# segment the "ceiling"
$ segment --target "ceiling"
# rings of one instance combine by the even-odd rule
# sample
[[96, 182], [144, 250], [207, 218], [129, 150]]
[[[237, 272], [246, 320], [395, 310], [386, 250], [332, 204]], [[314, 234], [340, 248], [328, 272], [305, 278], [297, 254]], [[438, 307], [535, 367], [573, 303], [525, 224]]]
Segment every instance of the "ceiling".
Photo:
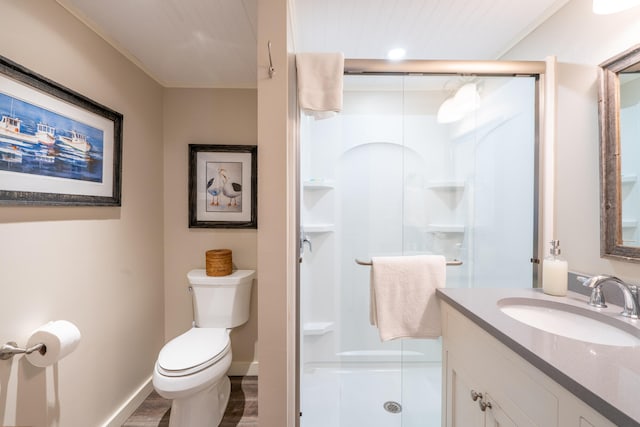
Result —
[[[569, 0], [538, 0], [532, 1], [488, 0], [289, 0], [293, 21], [295, 50], [299, 52], [343, 52], [347, 58], [385, 58], [389, 49], [399, 47], [406, 49], [408, 59], [496, 59], [564, 5]], [[164, 87], [242, 88], [256, 87], [257, 0], [56, 0], [63, 6], [136, 64]]]

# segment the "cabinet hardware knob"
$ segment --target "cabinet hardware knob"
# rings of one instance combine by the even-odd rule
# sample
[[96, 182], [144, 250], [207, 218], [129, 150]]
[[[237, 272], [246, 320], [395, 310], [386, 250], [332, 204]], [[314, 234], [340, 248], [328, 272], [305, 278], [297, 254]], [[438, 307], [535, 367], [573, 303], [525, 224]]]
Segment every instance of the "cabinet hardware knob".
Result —
[[482, 393], [479, 393], [474, 390], [471, 390], [470, 394], [473, 401], [477, 401], [479, 398], [482, 402], [483, 395], [482, 397]]
[[481, 397], [478, 403], [479, 403], [480, 410], [483, 412], [485, 412], [487, 408], [491, 410], [492, 406], [490, 402], [484, 402], [482, 398]]

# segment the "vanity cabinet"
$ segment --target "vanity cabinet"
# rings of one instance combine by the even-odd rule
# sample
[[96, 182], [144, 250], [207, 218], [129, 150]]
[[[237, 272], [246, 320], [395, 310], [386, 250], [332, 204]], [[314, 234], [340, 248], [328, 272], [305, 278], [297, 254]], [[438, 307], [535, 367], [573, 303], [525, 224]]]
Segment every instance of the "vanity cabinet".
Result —
[[443, 427], [509, 426], [526, 427], [616, 427], [612, 423], [507, 347], [449, 304], [441, 301], [442, 312], [443, 350]]

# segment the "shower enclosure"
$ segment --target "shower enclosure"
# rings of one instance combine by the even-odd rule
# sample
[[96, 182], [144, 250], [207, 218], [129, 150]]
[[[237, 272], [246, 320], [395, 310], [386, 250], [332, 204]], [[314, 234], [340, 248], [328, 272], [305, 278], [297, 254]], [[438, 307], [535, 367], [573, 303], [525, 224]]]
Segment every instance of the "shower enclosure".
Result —
[[[407, 339], [382, 342], [369, 320], [369, 267], [355, 261], [369, 261], [372, 256], [426, 254], [439, 254], [462, 263], [447, 267], [446, 287], [532, 287], [536, 281], [531, 259], [537, 256], [538, 79], [534, 76], [503, 77], [472, 77], [424, 75], [345, 75], [343, 112], [334, 118], [317, 121], [302, 116], [300, 125], [301, 225], [302, 247], [299, 288], [299, 365], [300, 427], [435, 427], [441, 425], [441, 340]], [[449, 111], [442, 105], [448, 98], [455, 109]], [[459, 94], [469, 89], [465, 99]]]

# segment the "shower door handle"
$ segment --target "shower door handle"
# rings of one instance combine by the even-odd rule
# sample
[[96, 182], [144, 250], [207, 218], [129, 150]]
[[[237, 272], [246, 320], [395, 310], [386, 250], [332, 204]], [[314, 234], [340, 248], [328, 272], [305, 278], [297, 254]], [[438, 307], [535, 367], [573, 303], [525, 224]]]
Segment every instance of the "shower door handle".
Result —
[[304, 235], [302, 239], [302, 246], [304, 249], [304, 244], [307, 243], [309, 250], [309, 252], [312, 252], [312, 244], [307, 235]]
[[301, 230], [300, 237], [300, 250], [299, 263], [302, 263], [304, 254], [304, 246], [305, 242], [308, 246], [309, 250], [309, 252], [312, 252], [312, 244], [309, 238], [304, 231], [305, 230]]

